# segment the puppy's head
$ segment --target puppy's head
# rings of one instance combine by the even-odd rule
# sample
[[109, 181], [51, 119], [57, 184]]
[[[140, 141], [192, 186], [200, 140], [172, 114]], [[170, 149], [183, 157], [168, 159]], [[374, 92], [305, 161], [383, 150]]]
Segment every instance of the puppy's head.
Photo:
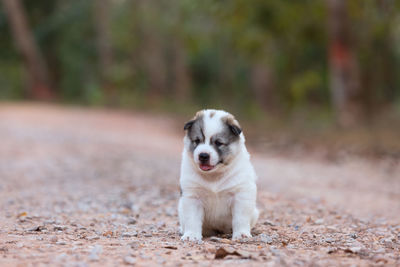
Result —
[[194, 118], [185, 124], [186, 135], [184, 140], [186, 148], [191, 158], [199, 171], [203, 173], [213, 173], [230, 164], [240, 148], [240, 143], [244, 141], [241, 128], [239, 124], [232, 115], [224, 111], [218, 110], [203, 110], [198, 112]]

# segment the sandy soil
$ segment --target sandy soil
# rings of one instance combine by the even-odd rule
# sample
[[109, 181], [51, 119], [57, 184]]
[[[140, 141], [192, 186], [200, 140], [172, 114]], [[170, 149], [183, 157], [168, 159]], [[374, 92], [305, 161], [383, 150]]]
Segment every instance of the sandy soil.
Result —
[[327, 163], [305, 156], [300, 160], [270, 154], [253, 154], [253, 161], [259, 177], [259, 193], [258, 200], [261, 216], [251, 239], [240, 242], [231, 242], [230, 236], [207, 237], [202, 245], [181, 243], [177, 223], [178, 178], [182, 135], [181, 122], [168, 117], [111, 111], [32, 104], [2, 104], [0, 111], [0, 266], [37, 266], [46, 265], [85, 266], [112, 266], [125, 265], [148, 266], [234, 265], [253, 266], [400, 266], [400, 169], [398, 162], [374, 162], [351, 158], [337, 163]]

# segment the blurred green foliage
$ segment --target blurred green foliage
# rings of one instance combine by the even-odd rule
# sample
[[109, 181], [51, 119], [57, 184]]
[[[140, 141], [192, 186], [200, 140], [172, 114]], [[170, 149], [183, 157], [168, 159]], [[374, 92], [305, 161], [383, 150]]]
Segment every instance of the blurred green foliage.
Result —
[[[41, 50], [44, 54], [54, 81], [54, 90], [61, 101], [91, 104], [146, 107], [151, 105], [177, 109], [187, 106], [210, 106], [225, 107], [254, 116], [258, 110], [272, 109], [285, 112], [312, 107], [327, 110], [330, 106], [327, 23], [328, 12], [326, 1], [295, 0], [267, 1], [262, 0], [202, 1], [180, 0], [110, 0], [111, 32], [110, 44], [113, 54], [113, 61], [106, 76], [109, 84], [104, 83], [99, 64], [96, 25], [98, 18], [93, 15], [95, 0], [38, 0], [32, 1], [24, 0], [24, 4], [32, 30]], [[389, 0], [348, 0], [352, 37], [360, 66], [361, 82], [366, 91], [367, 101], [372, 106], [391, 106], [400, 103], [400, 76], [398, 72], [400, 60], [400, 22], [399, 3]], [[15, 48], [3, 8], [0, 5], [0, 98], [27, 98], [23, 64]], [[255, 68], [261, 66], [261, 74], [268, 75], [266, 81], [254, 79]], [[112, 87], [108, 92], [105, 87]]]

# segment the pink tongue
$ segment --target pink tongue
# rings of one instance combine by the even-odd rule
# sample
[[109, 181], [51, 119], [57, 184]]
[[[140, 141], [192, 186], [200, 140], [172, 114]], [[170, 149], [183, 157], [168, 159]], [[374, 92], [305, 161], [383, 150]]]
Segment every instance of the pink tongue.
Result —
[[201, 163], [200, 168], [204, 171], [208, 171], [214, 168], [213, 167], [213, 166], [202, 164]]

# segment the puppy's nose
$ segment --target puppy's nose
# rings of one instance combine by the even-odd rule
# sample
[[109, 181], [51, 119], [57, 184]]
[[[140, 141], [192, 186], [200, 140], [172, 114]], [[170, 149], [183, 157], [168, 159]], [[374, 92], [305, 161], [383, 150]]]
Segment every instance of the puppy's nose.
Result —
[[207, 153], [200, 153], [199, 155], [199, 159], [201, 162], [205, 162], [209, 161], [210, 157], [211, 156]]

